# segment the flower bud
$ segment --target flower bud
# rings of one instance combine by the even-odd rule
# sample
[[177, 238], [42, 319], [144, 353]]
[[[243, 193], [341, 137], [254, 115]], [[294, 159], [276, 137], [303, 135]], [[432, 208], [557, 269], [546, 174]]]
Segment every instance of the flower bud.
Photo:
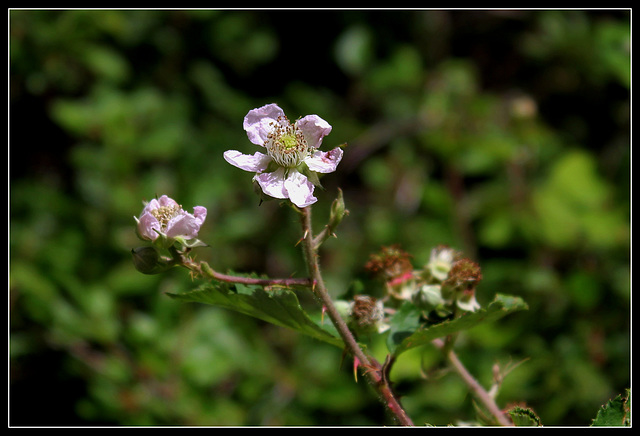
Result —
[[343, 218], [348, 212], [345, 208], [344, 198], [343, 197], [342, 190], [339, 189], [337, 198], [333, 202], [331, 206], [330, 212], [330, 216], [328, 225], [331, 230], [334, 230], [339, 224]]
[[415, 306], [420, 309], [425, 311], [429, 311], [445, 303], [441, 293], [441, 285], [423, 285], [412, 297], [412, 301]]
[[168, 261], [162, 258], [154, 247], [150, 246], [143, 246], [131, 250], [134, 266], [140, 272], [144, 274], [157, 274], [166, 271], [174, 265], [174, 261]]
[[475, 298], [475, 288], [482, 278], [480, 266], [476, 263], [468, 259], [464, 258], [454, 262], [447, 279], [443, 284], [443, 296], [447, 293], [450, 298], [454, 298], [457, 305], [460, 309], [467, 311], [474, 311], [480, 307]]
[[408, 278], [413, 269], [411, 261], [411, 255], [403, 250], [397, 244], [386, 247], [382, 247], [381, 252], [371, 255], [369, 261], [365, 264], [365, 269], [374, 275], [381, 277], [386, 281], [391, 281], [401, 277]]
[[353, 304], [347, 301], [343, 300], [337, 300], [333, 302], [336, 309], [341, 318], [345, 319], [343, 320], [349, 319], [352, 313], [352, 308]]
[[441, 282], [447, 279], [449, 273], [456, 258], [459, 254], [454, 250], [446, 246], [442, 245], [432, 249], [429, 262], [426, 266], [426, 269], [430, 275], [432, 277]]
[[445, 283], [447, 285], [461, 291], [466, 290], [474, 289], [478, 282], [482, 279], [482, 275], [480, 267], [477, 263], [465, 258], [455, 261], [452, 266]]
[[351, 314], [351, 325], [357, 333], [381, 333], [389, 327], [383, 323], [384, 313], [383, 303], [375, 298], [367, 295], [356, 295], [353, 302]]

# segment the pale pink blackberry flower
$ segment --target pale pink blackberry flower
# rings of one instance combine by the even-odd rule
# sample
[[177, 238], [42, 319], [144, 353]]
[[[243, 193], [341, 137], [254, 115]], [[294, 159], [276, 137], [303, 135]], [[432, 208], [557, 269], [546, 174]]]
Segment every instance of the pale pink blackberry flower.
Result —
[[279, 199], [289, 199], [292, 203], [301, 208], [311, 205], [318, 200], [313, 195], [318, 173], [330, 173], [334, 171], [342, 158], [343, 150], [338, 147], [326, 152], [318, 150], [324, 137], [330, 133], [333, 127], [317, 115], [308, 115], [291, 124], [281, 108], [276, 104], [269, 104], [249, 111], [245, 118], [243, 126], [251, 142], [265, 148], [266, 153], [257, 152], [252, 155], [247, 155], [235, 150], [229, 150], [224, 153], [225, 160], [240, 169], [256, 173], [253, 179], [267, 196]]
[[200, 206], [195, 206], [193, 210], [193, 214], [186, 212], [177, 202], [165, 195], [157, 199], [153, 199], [146, 204], [139, 218], [134, 217], [137, 223], [137, 233], [143, 239], [154, 241], [160, 236], [164, 240], [169, 241], [169, 245], [176, 240], [183, 242], [196, 239], [201, 226], [205, 221], [207, 213], [207, 208]]

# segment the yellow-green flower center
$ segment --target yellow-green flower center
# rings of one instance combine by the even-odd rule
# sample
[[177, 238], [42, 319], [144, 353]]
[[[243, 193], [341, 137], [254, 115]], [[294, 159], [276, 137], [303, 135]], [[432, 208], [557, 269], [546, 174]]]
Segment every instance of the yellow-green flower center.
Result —
[[270, 157], [279, 165], [288, 168], [295, 168], [307, 157], [308, 151], [308, 145], [301, 131], [296, 126], [291, 124], [286, 117], [279, 117], [277, 122], [272, 124], [273, 129], [268, 136], [265, 146]]
[[291, 134], [285, 134], [280, 138], [280, 142], [281, 142], [285, 149], [290, 150], [296, 147], [297, 145], [297, 139], [295, 135]]

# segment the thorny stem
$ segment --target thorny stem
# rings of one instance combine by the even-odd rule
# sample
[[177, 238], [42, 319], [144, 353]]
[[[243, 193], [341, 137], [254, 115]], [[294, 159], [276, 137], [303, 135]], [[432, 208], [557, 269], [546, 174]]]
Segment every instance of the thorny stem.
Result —
[[462, 379], [470, 390], [476, 397], [488, 410], [495, 418], [501, 426], [512, 426], [514, 425], [500, 409], [491, 396], [469, 372], [458, 358], [454, 351], [448, 348], [442, 339], [437, 339], [431, 342], [443, 352], [446, 358], [454, 369]]
[[[204, 260], [198, 263], [183, 253], [177, 251], [174, 247], [169, 248], [176, 263], [204, 277], [224, 282], [266, 286], [301, 286], [310, 287], [323, 303], [325, 309], [350, 353], [355, 357], [366, 370], [365, 375], [378, 392], [387, 407], [401, 425], [413, 426], [413, 423], [391, 390], [388, 377], [393, 361], [388, 358], [382, 366], [374, 359], [367, 356], [362, 350], [344, 321], [336, 309], [324, 285], [319, 266], [317, 251], [318, 247], [327, 236], [320, 234], [314, 239], [311, 222], [311, 207], [298, 209], [302, 216], [303, 237], [302, 242], [303, 249], [311, 278], [254, 278], [229, 275], [214, 271]], [[432, 343], [441, 350], [454, 369], [467, 385], [471, 391], [496, 419], [501, 426], [513, 426], [513, 424], [499, 408], [491, 396], [475, 379], [468, 371], [451, 348], [453, 338], [448, 338], [446, 342], [440, 339], [435, 339]]]
[[387, 376], [389, 366], [382, 366], [374, 359], [370, 358], [363, 352], [346, 324], [335, 307], [331, 298], [326, 290], [319, 266], [316, 241], [313, 236], [311, 220], [311, 207], [300, 208], [303, 234], [302, 245], [310, 276], [314, 283], [313, 290], [315, 294], [321, 301], [326, 311], [337, 330], [347, 349], [353, 357], [359, 361], [360, 365], [366, 368], [365, 375], [369, 381], [374, 387], [389, 410], [401, 425], [413, 427], [413, 423], [400, 404], [391, 390]]

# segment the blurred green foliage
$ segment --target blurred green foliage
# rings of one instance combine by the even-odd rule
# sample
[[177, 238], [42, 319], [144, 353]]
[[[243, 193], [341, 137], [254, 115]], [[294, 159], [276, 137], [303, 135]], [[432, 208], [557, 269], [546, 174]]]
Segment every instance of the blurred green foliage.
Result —
[[[314, 216], [318, 230], [325, 223], [338, 186], [343, 189], [350, 214], [322, 250], [326, 282], [336, 297], [347, 291], [358, 277], [372, 295], [378, 286], [363, 274], [363, 264], [383, 245], [400, 244], [421, 267], [435, 244], [450, 244], [478, 261], [484, 269], [477, 300], [486, 305], [497, 292], [521, 296], [530, 309], [472, 330], [459, 339], [459, 357], [487, 388], [494, 364], [521, 363], [503, 380], [499, 403], [527, 403], [546, 425], [589, 425], [601, 405], [625, 391], [630, 383], [630, 11], [418, 11], [10, 10], [10, 425], [377, 425], [391, 423], [364, 380], [354, 381], [350, 365], [335, 347], [224, 309], [179, 303], [164, 295], [195, 288], [187, 272], [176, 270], [160, 276], [145, 276], [134, 270], [129, 251], [137, 245], [133, 217], [142, 210], [142, 200], [167, 193], [187, 208], [200, 204], [210, 211], [199, 237], [212, 247], [197, 250], [217, 270], [253, 271], [274, 276], [306, 275], [296, 242], [300, 236], [296, 217], [273, 201], [258, 205], [248, 174], [223, 162], [224, 150], [257, 151], [242, 129], [242, 118], [252, 108], [276, 101], [291, 118], [316, 113], [333, 125], [324, 147], [348, 143], [339, 171], [324, 178]], [[424, 347], [403, 353], [391, 375], [414, 422], [441, 425], [474, 419], [473, 404], [461, 380], [440, 369], [437, 351]], [[384, 353], [383, 341], [371, 349]]]

